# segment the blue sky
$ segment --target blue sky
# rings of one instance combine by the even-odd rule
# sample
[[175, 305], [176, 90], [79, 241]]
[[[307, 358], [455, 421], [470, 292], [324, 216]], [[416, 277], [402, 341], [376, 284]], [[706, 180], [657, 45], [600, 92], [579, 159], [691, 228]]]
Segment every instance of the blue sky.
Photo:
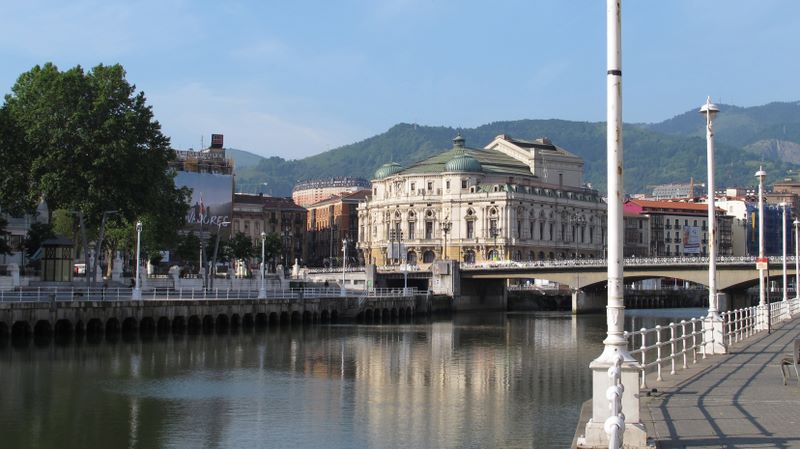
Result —
[[[263, 155], [299, 158], [370, 137], [400, 122], [471, 127], [494, 121], [529, 118], [601, 121], [605, 116], [605, 0], [522, 0], [468, 1], [434, 0], [251, 1], [70, 1], [0, 1], [5, 26], [0, 38], [0, 89], [7, 94], [20, 73], [50, 60], [62, 68], [120, 63], [127, 69], [129, 81], [145, 92], [164, 131], [177, 149], [197, 147], [214, 132], [224, 133], [226, 145]], [[623, 113], [625, 122], [657, 122], [702, 104], [708, 94], [716, 101], [750, 107], [770, 102], [800, 100], [797, 78], [800, 71], [800, 2], [784, 0], [623, 1]]]

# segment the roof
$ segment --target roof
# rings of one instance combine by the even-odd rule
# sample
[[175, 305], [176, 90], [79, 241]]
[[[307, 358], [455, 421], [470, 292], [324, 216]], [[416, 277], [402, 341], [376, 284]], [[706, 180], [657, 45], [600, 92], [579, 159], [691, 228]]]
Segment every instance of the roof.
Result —
[[[649, 209], [644, 212], [662, 212], [675, 211], [697, 213], [708, 213], [708, 205], [703, 203], [696, 203], [669, 201], [644, 200], [640, 199], [632, 199], [625, 202], [628, 204], [636, 205], [644, 209]], [[719, 212], [724, 212], [724, 210], [718, 207], [715, 209]]]
[[473, 158], [479, 162], [482, 168], [484, 173], [495, 174], [505, 174], [521, 176], [533, 176], [528, 165], [518, 160], [497, 151], [455, 146], [449, 150], [429, 158], [413, 164], [398, 173], [405, 175], [411, 174], [442, 173], [445, 169], [447, 162], [461, 155], [462, 153]]
[[293, 202], [293, 198], [275, 197], [256, 194], [236, 193], [234, 195], [234, 203], [245, 204], [256, 204], [261, 205], [267, 208], [283, 209], [288, 210], [296, 210], [300, 211], [305, 209]]
[[539, 138], [531, 141], [512, 137], [506, 134], [502, 134], [496, 137], [500, 138], [521, 148], [528, 149], [535, 149], [539, 150], [550, 151], [554, 153], [558, 153], [563, 155], [577, 157], [575, 154], [568, 151], [561, 147], [554, 145], [550, 139], [546, 137]]
[[354, 192], [337, 195], [332, 195], [327, 198], [307, 206], [307, 209], [312, 209], [331, 204], [340, 202], [351, 204], [359, 203], [365, 201], [372, 192], [368, 190], [362, 190]]

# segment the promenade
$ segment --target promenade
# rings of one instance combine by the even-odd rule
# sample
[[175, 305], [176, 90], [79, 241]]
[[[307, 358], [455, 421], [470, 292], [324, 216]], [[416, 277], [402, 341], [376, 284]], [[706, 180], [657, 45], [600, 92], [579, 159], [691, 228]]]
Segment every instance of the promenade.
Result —
[[800, 448], [800, 387], [792, 369], [789, 384], [784, 387], [778, 363], [783, 356], [791, 354], [793, 339], [800, 337], [800, 319], [796, 318], [777, 326], [770, 335], [763, 333], [733, 345], [728, 355], [711, 357], [673, 375], [664, 375], [664, 381], [652, 384], [658, 390], [647, 396], [642, 391], [641, 412], [648, 436], [656, 440], [659, 448]]

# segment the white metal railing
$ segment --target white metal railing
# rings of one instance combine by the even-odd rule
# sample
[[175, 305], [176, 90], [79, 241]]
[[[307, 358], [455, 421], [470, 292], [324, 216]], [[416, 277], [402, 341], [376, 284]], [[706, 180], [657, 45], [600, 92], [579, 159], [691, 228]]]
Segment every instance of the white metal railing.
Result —
[[[461, 263], [461, 270], [480, 270], [496, 268], [503, 269], [513, 268], [560, 267], [585, 266], [604, 266], [608, 263], [606, 259], [590, 259], [574, 259], [531, 261], [513, 261], [509, 260], [491, 261], [474, 264]], [[675, 265], [704, 265], [709, 263], [709, 257], [626, 257], [623, 262], [625, 266], [652, 266]], [[751, 264], [755, 265], [756, 257], [750, 256], [721, 256], [716, 259], [717, 265], [743, 265]], [[777, 264], [782, 262], [782, 256], [770, 256], [768, 262]], [[791, 256], [785, 259], [789, 262], [795, 262], [795, 256]]]
[[[748, 338], [768, 328], [769, 324], [765, 320], [770, 319], [773, 325], [789, 319], [797, 314], [787, 312], [800, 309], [800, 299], [794, 298], [786, 304], [780, 301], [769, 304], [769, 319], [765, 310], [758, 306], [747, 307], [719, 314], [722, 321], [722, 334], [717, 337], [717, 332], [704, 328], [704, 323], [708, 318], [704, 316], [681, 321], [677, 323], [672, 322], [664, 326], [659, 325], [649, 329], [645, 328], [624, 333], [630, 354], [639, 362], [641, 388], [647, 388], [647, 374], [655, 373], [657, 382], [663, 380], [663, 371], [668, 368], [670, 374], [675, 374], [678, 367], [686, 369], [690, 363], [695, 364], [698, 358], [707, 358], [706, 348], [713, 347], [715, 343], [732, 344]], [[714, 338], [722, 338], [722, 342], [716, 342]]]
[[[130, 301], [132, 297], [132, 289], [127, 288], [44, 288], [22, 289], [15, 291], [0, 291], [0, 302], [44, 302], [93, 301]], [[183, 289], [157, 288], [142, 291], [142, 301], [159, 300], [213, 300], [256, 299], [259, 294], [259, 289], [213, 289], [191, 288]], [[341, 288], [337, 287], [312, 288], [266, 289], [266, 299], [295, 299], [332, 297], [343, 296]], [[415, 296], [420, 291], [416, 288], [394, 289], [382, 288], [367, 290], [346, 290], [346, 296], [353, 296], [370, 298]]]
[[621, 381], [621, 369], [623, 360], [622, 356], [618, 354], [614, 364], [608, 370], [608, 375], [611, 380], [611, 384], [606, 391], [606, 397], [609, 401], [610, 415], [604, 422], [604, 429], [608, 436], [609, 440], [609, 449], [621, 449], [623, 446], [623, 437], [625, 426], [625, 417], [622, 411], [622, 398], [624, 391], [624, 387]]

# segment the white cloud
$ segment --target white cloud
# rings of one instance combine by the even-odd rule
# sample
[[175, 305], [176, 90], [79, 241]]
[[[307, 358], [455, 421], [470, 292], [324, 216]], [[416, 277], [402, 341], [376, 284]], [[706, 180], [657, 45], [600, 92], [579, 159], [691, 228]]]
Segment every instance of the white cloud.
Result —
[[302, 119], [281, 116], [269, 110], [270, 101], [259, 96], [258, 92], [240, 92], [220, 94], [199, 83], [191, 83], [173, 90], [149, 93], [149, 100], [165, 134], [171, 137], [173, 146], [179, 148], [200, 148], [201, 136], [205, 136], [206, 144], [211, 133], [224, 133], [226, 146], [250, 151], [267, 157], [276, 155], [289, 159], [297, 159], [312, 155], [335, 147], [353, 142], [362, 133], [339, 123], [332, 123], [307, 117]]

